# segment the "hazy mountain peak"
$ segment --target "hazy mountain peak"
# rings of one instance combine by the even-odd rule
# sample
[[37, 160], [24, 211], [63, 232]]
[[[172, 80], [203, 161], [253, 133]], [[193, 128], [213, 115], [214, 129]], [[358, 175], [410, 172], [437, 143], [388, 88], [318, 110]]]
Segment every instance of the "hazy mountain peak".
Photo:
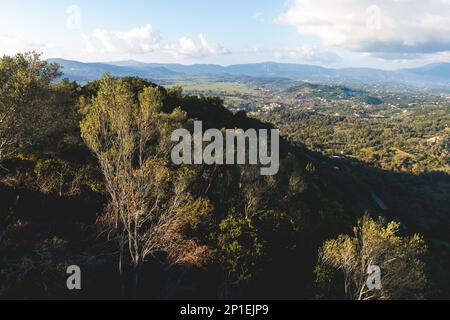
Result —
[[149, 79], [164, 79], [175, 76], [180, 77], [211, 76], [239, 76], [285, 78], [289, 78], [293, 80], [310, 81], [332, 80], [344, 82], [371, 83], [393, 83], [419, 86], [450, 87], [450, 63], [436, 63], [417, 68], [405, 69], [394, 71], [389, 71], [370, 68], [353, 68], [335, 69], [312, 65], [285, 63], [279, 63], [270, 61], [250, 64], [239, 64], [227, 66], [212, 64], [196, 64], [190, 65], [155, 63], [147, 63], [131, 60], [103, 63], [86, 63], [62, 59], [50, 59], [47, 61], [58, 63], [62, 66], [65, 77], [82, 82], [96, 79], [105, 73], [110, 73], [116, 76], [137, 76]]

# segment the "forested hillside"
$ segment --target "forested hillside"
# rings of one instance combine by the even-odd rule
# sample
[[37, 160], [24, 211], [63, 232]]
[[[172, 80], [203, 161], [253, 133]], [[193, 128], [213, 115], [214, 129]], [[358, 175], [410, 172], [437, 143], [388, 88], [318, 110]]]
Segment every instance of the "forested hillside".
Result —
[[[137, 77], [117, 78], [107, 75], [83, 85], [64, 78], [58, 65], [46, 62], [34, 53], [0, 58], [0, 298], [135, 298], [168, 299], [187, 298], [230, 299], [253, 298], [276, 299], [413, 299], [450, 298], [450, 225], [448, 172], [424, 172], [423, 166], [446, 168], [445, 159], [423, 160], [392, 170], [392, 160], [381, 161], [384, 152], [374, 147], [367, 162], [333, 157], [313, 146], [326, 143], [327, 135], [321, 134], [322, 141], [310, 138], [324, 128], [321, 123], [338, 120], [301, 113], [278, 113], [252, 118], [245, 112], [231, 112], [220, 98], [185, 95], [180, 87], [168, 89]], [[281, 169], [277, 176], [261, 176], [256, 166], [218, 165], [175, 166], [170, 160], [170, 133], [177, 128], [193, 129], [193, 120], [201, 120], [206, 128], [280, 128], [284, 137], [281, 144]], [[381, 291], [373, 295], [362, 290], [360, 280], [370, 260], [383, 268], [386, 281]], [[73, 293], [66, 289], [66, 268], [71, 265], [80, 265], [84, 276], [83, 291]], [[314, 117], [315, 127], [299, 130], [303, 117]], [[362, 140], [366, 134], [360, 127], [352, 137], [342, 134], [342, 139]], [[374, 139], [393, 136], [376, 126]], [[432, 123], [447, 134], [448, 128], [438, 121]], [[427, 123], [413, 123], [421, 130], [427, 130]], [[350, 92], [344, 88], [335, 94], [349, 96]], [[396, 142], [389, 142], [389, 152], [395, 152]], [[436, 152], [424, 145], [426, 152]]]

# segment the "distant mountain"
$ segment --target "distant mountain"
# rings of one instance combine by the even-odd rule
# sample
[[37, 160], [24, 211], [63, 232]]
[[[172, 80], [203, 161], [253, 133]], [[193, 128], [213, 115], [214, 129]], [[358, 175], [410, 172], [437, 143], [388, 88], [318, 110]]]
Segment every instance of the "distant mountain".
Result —
[[106, 63], [84, 63], [59, 59], [50, 59], [49, 61], [58, 63], [62, 66], [65, 77], [81, 82], [85, 82], [97, 79], [107, 72], [119, 77], [128, 76], [137, 76], [148, 79], [158, 80], [171, 78], [207, 76], [228, 77], [282, 78], [303, 81], [323, 81], [396, 84], [437, 87], [450, 87], [450, 63], [431, 64], [423, 67], [393, 71], [388, 71], [370, 68], [354, 68], [334, 69], [311, 65], [295, 64], [288, 64], [271, 62], [225, 66], [206, 64], [185, 65], [175, 64], [145, 63], [131, 60]]
[[390, 71], [381, 70], [372, 68], [346, 68], [342, 69], [336, 70], [335, 76], [344, 80], [351, 81], [364, 82], [362, 83], [371, 82], [378, 82], [382, 83], [393, 82], [397, 82], [398, 78], [394, 72]]
[[263, 76], [268, 77], [286, 77], [298, 80], [304, 80], [309, 78], [324, 77], [331, 77], [335, 75], [335, 70], [325, 68], [317, 66], [294, 64], [284, 64], [272, 62], [266, 62], [266, 63], [235, 65], [227, 67], [226, 69], [228, 73], [238, 75], [245, 75], [259, 77]]
[[423, 79], [427, 79], [431, 81], [436, 80], [445, 82], [450, 83], [450, 63], [439, 63], [435, 64], [432, 64], [417, 68], [400, 70], [400, 73], [407, 77], [413, 77], [411, 78], [417, 77]]
[[152, 67], [142, 63], [140, 66], [134, 65], [118, 65], [103, 63], [85, 63], [61, 59], [49, 59], [48, 62], [57, 63], [62, 66], [63, 77], [83, 83], [98, 79], [107, 72], [117, 77], [136, 76], [150, 80], [161, 77], [173, 76], [177, 73], [162, 67]]
[[227, 73], [227, 68], [219, 65], [207, 64], [182, 65], [180, 64], [150, 64], [150, 66], [157, 67], [163, 67], [171, 70], [175, 72], [184, 74], [188, 76], [196, 76], [215, 75], [213, 76], [226, 75]]
[[186, 65], [176, 64], [149, 63], [144, 63], [137, 61], [131, 60], [126, 61], [110, 62], [111, 65], [119, 66], [137, 69], [142, 70], [147, 70], [151, 71], [156, 70], [166, 70], [176, 74], [191, 75], [221, 75], [225, 74], [226, 67], [218, 65], [204, 64]]

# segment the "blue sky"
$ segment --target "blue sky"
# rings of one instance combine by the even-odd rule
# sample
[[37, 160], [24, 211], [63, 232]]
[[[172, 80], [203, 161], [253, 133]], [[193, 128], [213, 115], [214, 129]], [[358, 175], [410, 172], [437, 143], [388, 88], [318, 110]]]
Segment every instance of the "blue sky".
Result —
[[45, 57], [57, 57], [86, 61], [107, 61], [132, 59], [149, 62], [208, 63], [228, 64], [273, 61], [315, 64], [335, 67], [358, 66], [385, 68], [389, 69], [450, 60], [450, 0], [254, 0], [131, 0], [127, 1], [111, 0], [43, 0], [39, 1], [31, 0], [10, 1], [0, 0], [0, 54], [13, 54], [17, 52], [33, 50], [43, 52]]

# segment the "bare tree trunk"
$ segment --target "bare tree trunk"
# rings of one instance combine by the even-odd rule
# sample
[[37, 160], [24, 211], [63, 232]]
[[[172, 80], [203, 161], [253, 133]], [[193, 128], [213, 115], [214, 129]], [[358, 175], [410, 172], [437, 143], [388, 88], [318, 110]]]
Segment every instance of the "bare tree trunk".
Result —
[[345, 275], [344, 284], [345, 282], [345, 300], [353, 300], [352, 297], [351, 288], [350, 290], [351, 282], [350, 277], [349, 275]]
[[135, 300], [136, 300], [138, 292], [139, 287], [140, 273], [141, 267], [140, 263], [134, 267], [133, 270], [132, 289], [132, 299]]
[[120, 241], [119, 239], [119, 271], [121, 287], [121, 294], [122, 298], [125, 298], [126, 294], [125, 282], [126, 284], [125, 277], [123, 267], [124, 255], [123, 242], [122, 238]]

